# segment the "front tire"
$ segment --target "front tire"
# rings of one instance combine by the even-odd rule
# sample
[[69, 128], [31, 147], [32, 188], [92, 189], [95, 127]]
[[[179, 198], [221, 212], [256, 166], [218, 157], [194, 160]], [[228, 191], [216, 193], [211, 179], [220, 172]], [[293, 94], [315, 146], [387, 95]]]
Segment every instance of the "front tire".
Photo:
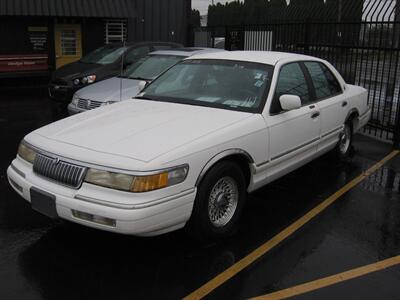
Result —
[[188, 223], [189, 233], [199, 240], [206, 240], [226, 237], [231, 235], [238, 229], [238, 222], [243, 209], [246, 198], [246, 183], [245, 178], [241, 169], [238, 165], [230, 161], [223, 161], [214, 166], [206, 175], [199, 186], [193, 209], [192, 215]]

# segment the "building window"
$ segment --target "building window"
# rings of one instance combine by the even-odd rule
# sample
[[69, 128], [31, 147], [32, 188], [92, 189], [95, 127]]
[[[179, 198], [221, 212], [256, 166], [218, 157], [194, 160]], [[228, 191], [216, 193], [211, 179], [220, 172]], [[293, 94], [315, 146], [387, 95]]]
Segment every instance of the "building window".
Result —
[[105, 23], [105, 42], [106, 44], [125, 41], [127, 37], [127, 24], [126, 20], [122, 19], [115, 19], [111, 20], [106, 20]]
[[71, 55], [73, 56], [77, 54], [77, 42], [76, 31], [72, 29], [63, 29], [61, 32], [61, 47], [62, 55], [65, 56]]

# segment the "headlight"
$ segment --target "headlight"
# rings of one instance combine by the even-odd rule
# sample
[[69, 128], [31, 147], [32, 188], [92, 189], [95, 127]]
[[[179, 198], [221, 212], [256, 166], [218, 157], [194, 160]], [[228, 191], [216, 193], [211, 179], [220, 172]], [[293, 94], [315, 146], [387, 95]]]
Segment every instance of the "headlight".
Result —
[[24, 141], [23, 141], [19, 144], [18, 151], [18, 155], [23, 159], [28, 162], [33, 164], [34, 161], [36, 156], [36, 152], [24, 143]]
[[96, 81], [96, 75], [90, 75], [80, 78], [78, 78], [73, 80], [74, 85], [85, 84], [83, 85], [90, 84]]
[[90, 76], [86, 76], [81, 79], [82, 84], [89, 84], [95, 82], [96, 78], [96, 75], [88, 75]]
[[79, 96], [77, 96], [76, 92], [73, 96], [71, 103], [76, 106], [77, 106], [79, 100]]
[[138, 176], [116, 173], [94, 169], [89, 169], [85, 178], [85, 182], [109, 188], [138, 193], [151, 191], [182, 183], [186, 178], [189, 167], [186, 165], [149, 175], [143, 176]]

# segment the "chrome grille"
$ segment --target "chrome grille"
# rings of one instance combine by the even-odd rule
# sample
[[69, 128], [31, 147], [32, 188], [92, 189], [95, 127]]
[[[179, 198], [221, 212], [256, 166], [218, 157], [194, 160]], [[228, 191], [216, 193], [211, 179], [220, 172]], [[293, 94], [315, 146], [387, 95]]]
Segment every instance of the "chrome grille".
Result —
[[79, 188], [82, 183], [85, 174], [86, 168], [62, 161], [57, 158], [52, 158], [41, 154], [37, 154], [33, 165], [33, 169], [35, 173], [55, 181], [64, 185], [69, 186], [75, 188]]
[[79, 108], [88, 110], [100, 107], [103, 103], [103, 102], [93, 100], [85, 99], [81, 99], [81, 97], [78, 101], [77, 107]]

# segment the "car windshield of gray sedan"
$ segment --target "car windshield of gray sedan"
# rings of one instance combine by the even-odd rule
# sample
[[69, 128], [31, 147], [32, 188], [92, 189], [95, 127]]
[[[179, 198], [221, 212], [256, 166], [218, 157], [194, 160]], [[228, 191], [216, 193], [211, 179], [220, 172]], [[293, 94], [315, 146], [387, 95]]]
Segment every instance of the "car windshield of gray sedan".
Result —
[[151, 55], [141, 59], [137, 62], [129, 66], [125, 71], [122, 77], [133, 79], [143, 80], [147, 80], [151, 81], [163, 72], [183, 59], [184, 57], [180, 56], [168, 55]]
[[167, 71], [150, 84], [137, 98], [142, 99], [188, 104], [251, 112], [257, 112], [262, 111], [269, 88], [273, 70], [273, 66], [249, 62], [222, 60], [197, 60], [188, 60], [178, 64]]

